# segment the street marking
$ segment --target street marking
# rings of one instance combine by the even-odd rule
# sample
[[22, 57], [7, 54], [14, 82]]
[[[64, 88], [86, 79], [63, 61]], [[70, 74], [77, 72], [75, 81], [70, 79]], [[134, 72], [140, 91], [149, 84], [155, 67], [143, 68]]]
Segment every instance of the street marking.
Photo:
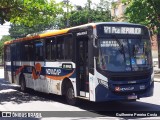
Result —
[[18, 91], [13, 89], [12, 89], [9, 89], [5, 90], [0, 90], [0, 93], [4, 93], [13, 92]]
[[160, 82], [160, 79], [158, 78], [154, 78], [154, 81], [159, 82]]

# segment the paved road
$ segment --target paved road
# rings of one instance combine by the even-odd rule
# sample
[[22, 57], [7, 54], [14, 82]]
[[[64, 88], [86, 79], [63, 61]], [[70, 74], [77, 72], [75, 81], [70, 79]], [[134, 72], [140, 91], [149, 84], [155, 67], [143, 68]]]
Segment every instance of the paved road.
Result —
[[[110, 120], [127, 119], [151, 119], [151, 117], [124, 117], [120, 116], [118, 117], [112, 116], [111, 112], [116, 111], [118, 111], [118, 113], [123, 113], [123, 111], [134, 111], [132, 112], [141, 111], [160, 111], [160, 96], [159, 92], [160, 88], [160, 82], [155, 82], [154, 95], [153, 97], [145, 98], [141, 99], [136, 102], [114, 102], [96, 103], [80, 100], [80, 104], [76, 106], [72, 106], [65, 104], [65, 103], [64, 99], [60, 96], [59, 96], [37, 92], [30, 90], [29, 93], [23, 93], [18, 90], [19, 88], [18, 86], [9, 84], [8, 81], [7, 81], [3, 79], [3, 75], [4, 74], [0, 74], [0, 111], [51, 111], [53, 112], [45, 112], [45, 114], [49, 114], [49, 116], [56, 116], [56, 118], [42, 118], [42, 120], [48, 119], [51, 120], [56, 119], [54, 120], [60, 119], [58, 120], [65, 119], [71, 120], [94, 119]], [[160, 119], [160, 117], [152, 117], [152, 119]], [[66, 118], [59, 117], [57, 116], [62, 116]], [[0, 71], [0, 73], [3, 73], [3, 71]], [[70, 116], [75, 116], [74, 118]]]

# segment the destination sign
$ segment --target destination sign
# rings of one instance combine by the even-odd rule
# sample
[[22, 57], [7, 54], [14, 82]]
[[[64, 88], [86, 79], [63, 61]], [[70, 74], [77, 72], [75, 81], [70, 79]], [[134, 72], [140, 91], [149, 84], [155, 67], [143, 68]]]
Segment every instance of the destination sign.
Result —
[[104, 26], [104, 33], [107, 34], [136, 34], [137, 35], [142, 34], [142, 29], [141, 28], [129, 27], [117, 27], [113, 26], [115, 27], [111, 26]]

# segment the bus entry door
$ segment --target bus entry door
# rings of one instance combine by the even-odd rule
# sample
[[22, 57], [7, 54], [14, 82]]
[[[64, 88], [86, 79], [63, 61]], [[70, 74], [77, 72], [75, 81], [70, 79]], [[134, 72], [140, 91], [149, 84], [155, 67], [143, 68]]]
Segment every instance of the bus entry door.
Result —
[[80, 96], [86, 96], [86, 92], [90, 91], [89, 90], [89, 86], [88, 77], [89, 76], [88, 69], [88, 37], [78, 37], [77, 42], [77, 54], [76, 52], [77, 59], [77, 63], [76, 61], [77, 67], [77, 80], [78, 84], [77, 84], [80, 91]]

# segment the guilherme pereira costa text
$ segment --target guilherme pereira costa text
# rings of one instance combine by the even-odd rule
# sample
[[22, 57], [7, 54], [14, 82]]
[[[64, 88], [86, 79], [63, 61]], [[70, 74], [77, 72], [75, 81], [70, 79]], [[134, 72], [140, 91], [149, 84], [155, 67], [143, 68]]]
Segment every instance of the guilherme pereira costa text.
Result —
[[120, 113], [116, 113], [116, 117], [156, 117], [159, 115], [155, 112], [156, 113], [152, 112], [151, 113], [149, 112], [140, 112], [136, 113], [138, 112], [134, 112], [128, 113], [130, 112], [125, 113], [124, 111], [124, 113], [122, 112]]

